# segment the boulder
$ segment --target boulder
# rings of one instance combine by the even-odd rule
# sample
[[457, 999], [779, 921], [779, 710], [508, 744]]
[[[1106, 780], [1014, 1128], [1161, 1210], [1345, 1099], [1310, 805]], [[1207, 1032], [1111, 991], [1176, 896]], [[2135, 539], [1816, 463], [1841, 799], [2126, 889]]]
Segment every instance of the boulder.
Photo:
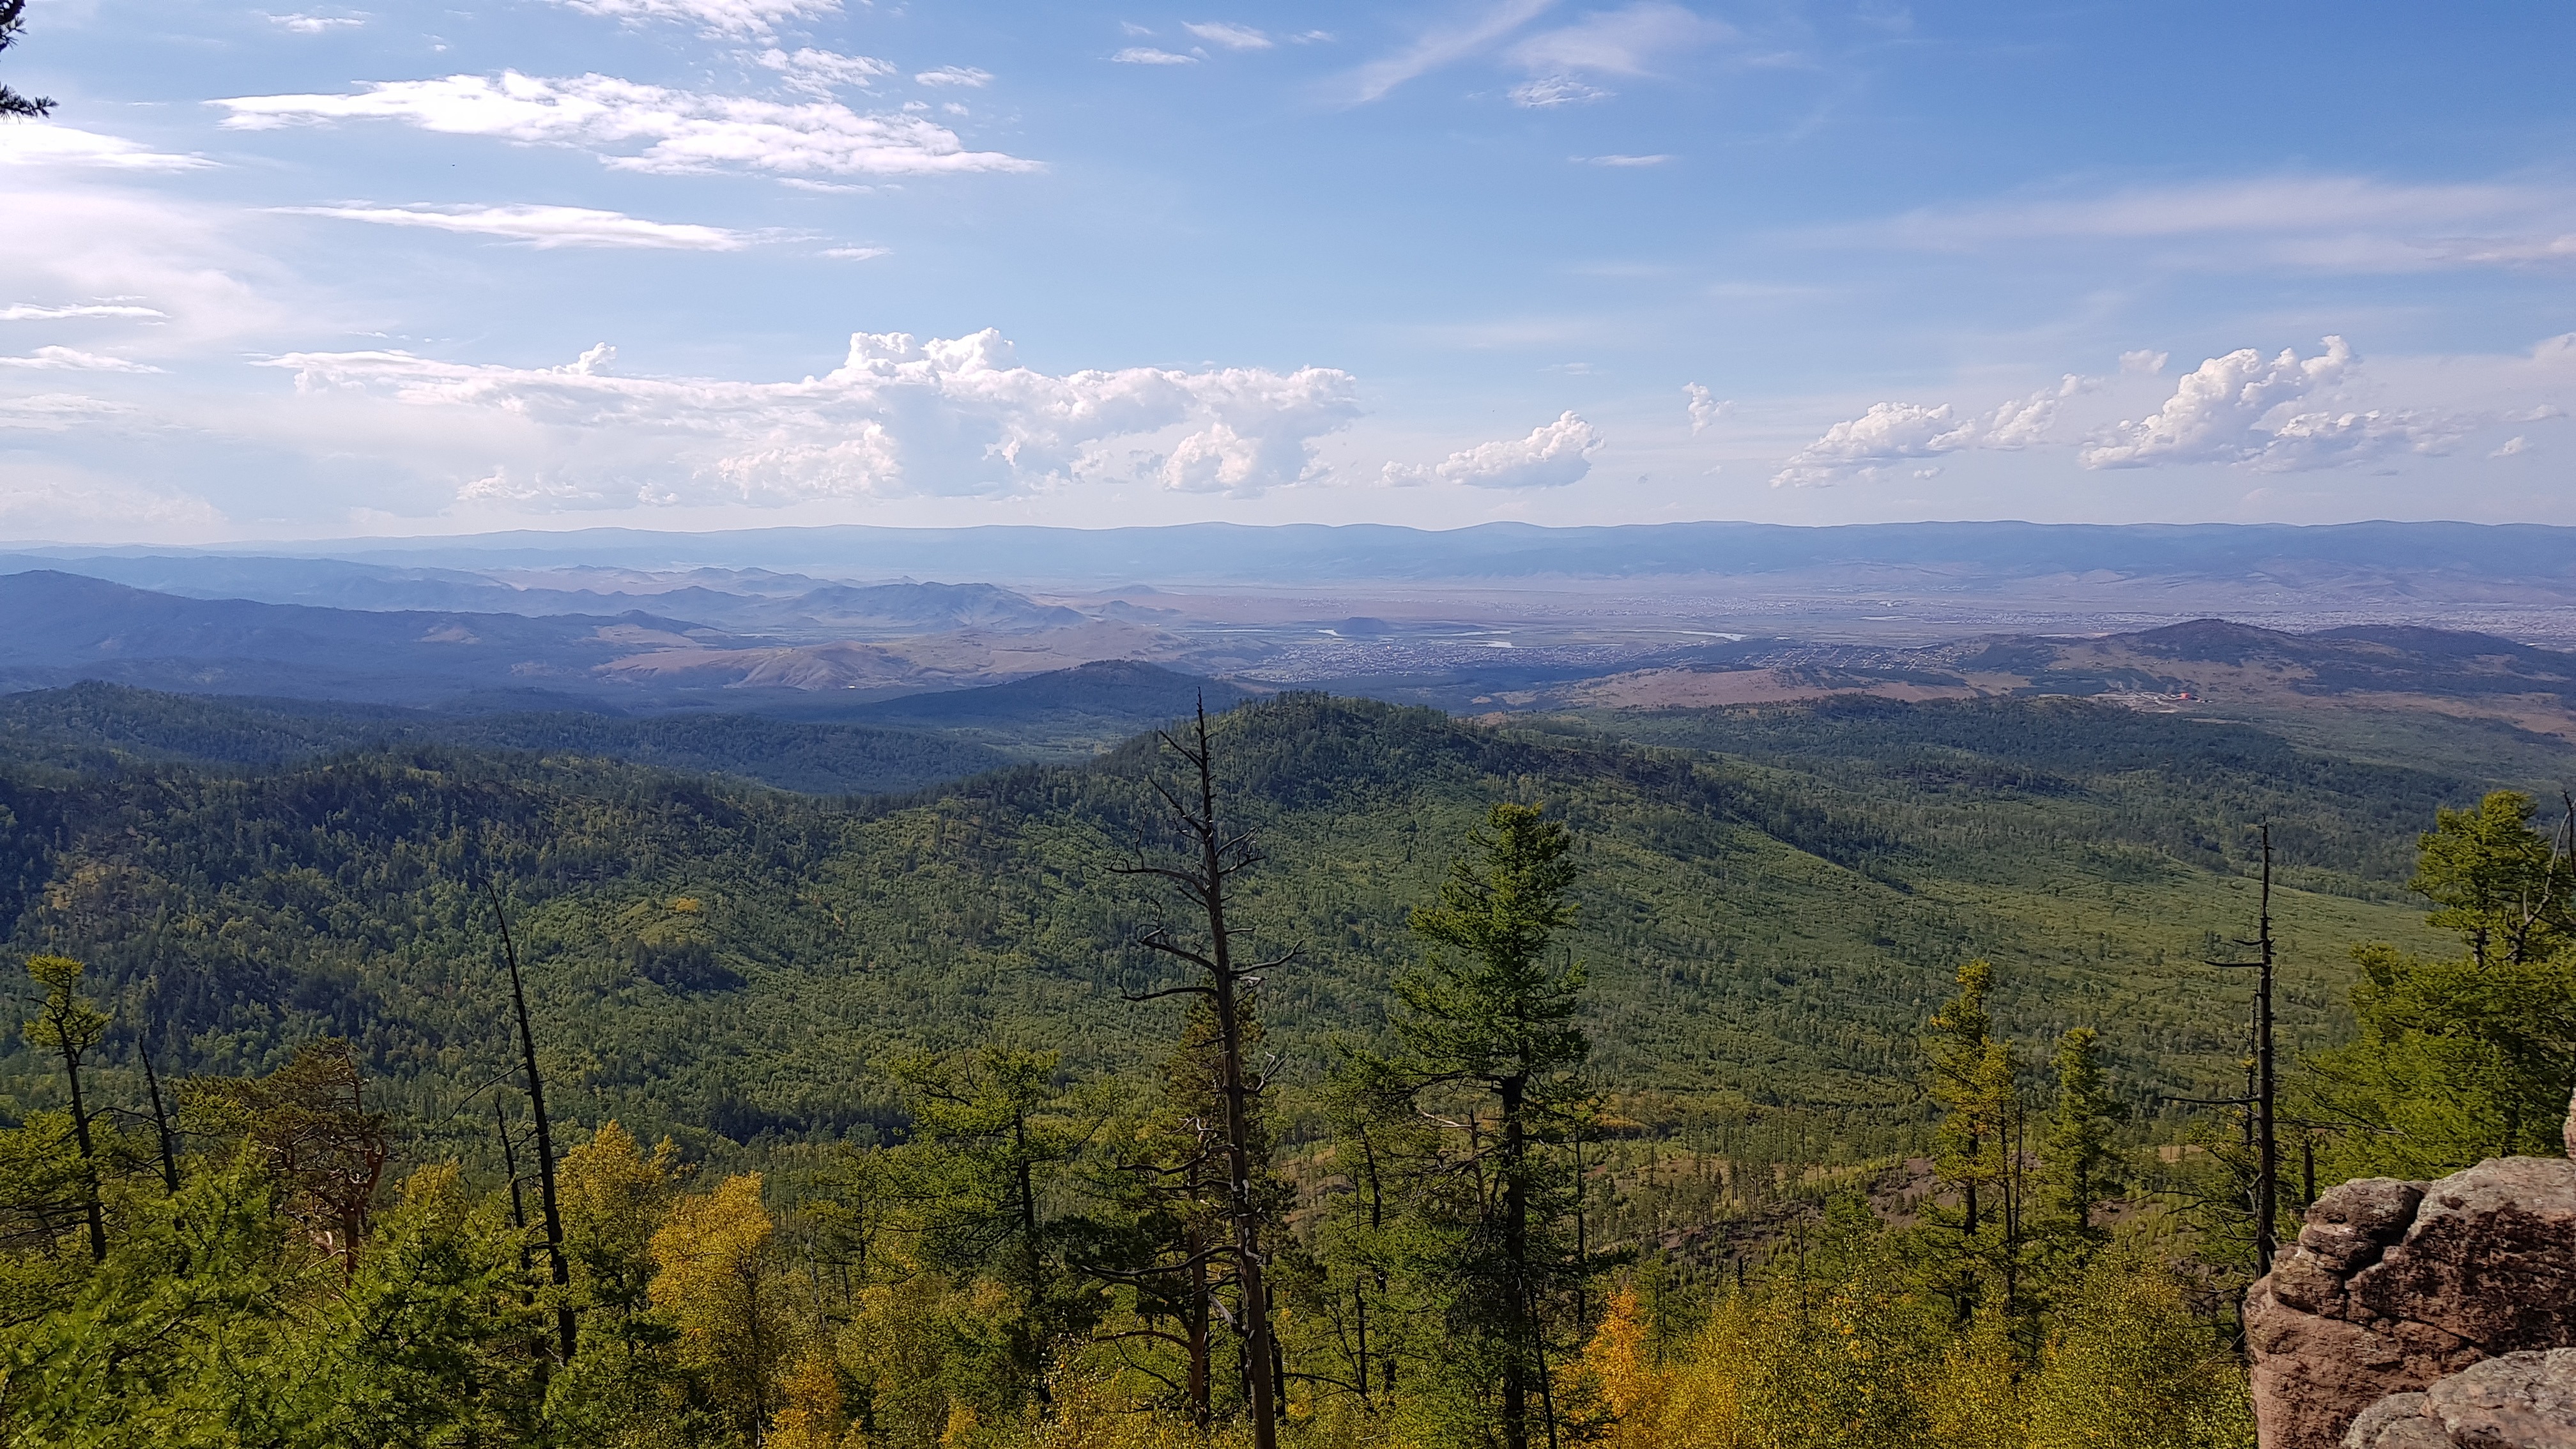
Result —
[[[2527, 1351], [2576, 1347], [2576, 1163], [2561, 1159], [2495, 1159], [2427, 1185], [2366, 1178], [2331, 1188], [2312, 1205], [2296, 1243], [2247, 1294], [2245, 1317], [2258, 1428], [2263, 1449], [2337, 1449], [2369, 1410], [2396, 1395], [2425, 1391], [2480, 1362]], [[2377, 1449], [2491, 1442], [2483, 1439], [2424, 1438], [2425, 1427], [2394, 1409], [2371, 1421]]]
[[2346, 1449], [2576, 1449], [2576, 1347], [2545, 1352], [2525, 1350], [2486, 1360], [2435, 1382], [2426, 1391], [2393, 1394], [2364, 1409], [2355, 1419], [2343, 1442]]

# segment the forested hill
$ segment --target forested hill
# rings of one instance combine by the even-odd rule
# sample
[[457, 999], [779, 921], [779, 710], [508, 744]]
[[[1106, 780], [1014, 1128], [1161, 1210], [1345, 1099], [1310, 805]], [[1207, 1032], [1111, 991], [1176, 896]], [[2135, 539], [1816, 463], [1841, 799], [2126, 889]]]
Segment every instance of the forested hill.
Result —
[[[1463, 724], [1435, 712], [1301, 694], [1244, 705], [1218, 721], [1225, 801], [1265, 844], [1236, 919], [1304, 954], [1264, 989], [1271, 1044], [1291, 1077], [1321, 1071], [1336, 1035], [1367, 1036], [1384, 1022], [1390, 977], [1418, 958], [1405, 921], [1496, 799], [1541, 800], [1576, 828], [1584, 871], [1573, 948], [1590, 966], [1589, 1008], [1599, 1079], [1645, 1120], [1720, 1119], [1824, 1136], [1781, 1151], [1791, 1161], [1887, 1147], [1917, 1118], [1916, 1032], [1963, 957], [1997, 960], [1997, 1017], [2017, 1035], [2099, 1024], [2132, 1092], [2212, 1085], [2232, 1069], [2240, 1041], [2239, 987], [2194, 964], [2251, 924], [2250, 822], [2280, 821], [2288, 1026], [2313, 1040], [2342, 1007], [2350, 941], [2420, 938], [2419, 910], [2401, 892], [2413, 831], [2487, 782], [2303, 753], [2255, 729], [2057, 700], [1669, 713], [1628, 720], [1660, 745], [1565, 726], [1553, 734]], [[0, 926], [13, 950], [77, 955], [127, 1033], [146, 1023], [164, 1073], [247, 1073], [273, 1068], [293, 1041], [327, 1032], [357, 1039], [381, 1097], [434, 1153], [458, 1101], [508, 1062], [487, 879], [509, 897], [565, 1116], [672, 1132], [697, 1148], [849, 1132], [890, 1117], [881, 1071], [891, 1051], [1001, 1036], [1064, 1050], [1074, 1071], [1137, 1069], [1167, 1050], [1175, 1007], [1123, 999], [1164, 979], [1130, 943], [1154, 912], [1116, 872], [1147, 832], [1149, 740], [1078, 766], [1018, 767], [911, 796], [841, 804], [589, 757], [408, 745], [245, 773], [123, 759], [113, 771], [20, 757], [0, 777]], [[53, 1099], [24, 1047], [5, 1062], [9, 1117]], [[119, 1034], [100, 1055], [112, 1095], [133, 1041]]]

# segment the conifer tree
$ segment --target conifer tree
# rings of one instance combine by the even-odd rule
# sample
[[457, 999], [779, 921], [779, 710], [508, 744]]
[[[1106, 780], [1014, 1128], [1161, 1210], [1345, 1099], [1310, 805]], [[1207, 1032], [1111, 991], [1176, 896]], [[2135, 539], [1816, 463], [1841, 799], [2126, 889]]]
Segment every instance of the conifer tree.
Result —
[[2057, 1224], [2089, 1239], [2096, 1233], [2092, 1218], [2095, 1205], [2113, 1185], [2111, 1132], [2127, 1111], [2109, 1092], [2101, 1061], [2101, 1043], [2094, 1029], [2078, 1027], [2062, 1034], [2054, 1060], [2057, 1084], [2042, 1156], [2053, 1198], [2050, 1207]]
[[1412, 929], [1429, 947], [1423, 967], [1398, 981], [1395, 1032], [1405, 1051], [1397, 1069], [1404, 1095], [1418, 1106], [1463, 1094], [1469, 1150], [1453, 1167], [1476, 1185], [1451, 1325], [1463, 1342], [1482, 1341], [1498, 1382], [1501, 1438], [1507, 1449], [1524, 1449], [1531, 1441], [1532, 1398], [1538, 1398], [1546, 1439], [1556, 1443], [1558, 1425], [1549, 1377], [1548, 1333], [1555, 1297], [1583, 1271], [1565, 1232], [1577, 1186], [1546, 1146], [1563, 1135], [1585, 1094], [1576, 1074], [1589, 1053], [1589, 1040], [1574, 1020], [1585, 978], [1580, 962], [1559, 962], [1551, 948], [1555, 935], [1574, 919], [1572, 834], [1535, 805], [1496, 804], [1440, 888], [1438, 903], [1413, 912]]
[[[26, 96], [4, 85], [0, 85], [0, 118], [39, 118], [49, 114], [54, 103], [48, 98]], [[16, 43], [23, 28], [23, 17], [26, 0], [0, 0], [0, 51], [5, 51]]]

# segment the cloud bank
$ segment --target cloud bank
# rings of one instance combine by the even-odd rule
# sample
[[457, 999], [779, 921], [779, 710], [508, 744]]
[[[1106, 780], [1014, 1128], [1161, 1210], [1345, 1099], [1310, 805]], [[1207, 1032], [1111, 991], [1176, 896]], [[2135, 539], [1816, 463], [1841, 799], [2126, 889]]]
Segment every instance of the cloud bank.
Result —
[[845, 364], [823, 377], [781, 383], [619, 377], [605, 343], [564, 367], [526, 368], [441, 362], [397, 351], [288, 354], [272, 364], [294, 370], [298, 391], [318, 398], [351, 395], [459, 414], [465, 437], [485, 439], [491, 452], [458, 496], [551, 508], [725, 502], [780, 506], [820, 498], [1012, 496], [1076, 479], [1131, 480], [1179, 491], [1246, 495], [1304, 480], [1314, 471], [1313, 443], [1357, 417], [1356, 380], [1332, 368], [1180, 370], [1141, 368], [1048, 375], [1020, 365], [1009, 342], [990, 329], [964, 338], [919, 340], [907, 334], [854, 334]]

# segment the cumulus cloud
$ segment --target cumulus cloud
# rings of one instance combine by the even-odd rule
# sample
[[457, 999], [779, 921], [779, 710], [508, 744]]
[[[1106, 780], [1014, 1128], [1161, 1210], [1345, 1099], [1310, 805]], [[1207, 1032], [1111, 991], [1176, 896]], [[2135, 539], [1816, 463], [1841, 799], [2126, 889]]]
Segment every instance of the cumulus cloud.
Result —
[[45, 370], [73, 370], [130, 373], [157, 373], [158, 368], [118, 358], [85, 352], [62, 346], [39, 347], [29, 356], [0, 356], [0, 367]]
[[1181, 28], [1203, 41], [1229, 50], [1246, 51], [1272, 48], [1274, 42], [1261, 30], [1224, 22], [1185, 22]]
[[1570, 410], [1521, 439], [1489, 442], [1450, 454], [1442, 463], [1431, 466], [1388, 464], [1385, 470], [1386, 481], [1401, 484], [1443, 482], [1498, 489], [1546, 488], [1570, 485], [1589, 474], [1593, 457], [1607, 442], [1595, 428]]
[[53, 306], [19, 303], [0, 308], [0, 321], [35, 321], [92, 318], [155, 321], [165, 319], [167, 314], [158, 309], [125, 303], [76, 304]]
[[1195, 64], [1199, 61], [1196, 56], [1171, 52], [1152, 47], [1128, 47], [1115, 53], [1111, 58], [1116, 63], [1170, 66]]
[[931, 87], [952, 86], [979, 88], [986, 86], [993, 78], [990, 72], [974, 67], [946, 66], [915, 74], [914, 79], [918, 84]]
[[828, 96], [836, 87], [868, 88], [876, 79], [895, 74], [897, 68], [884, 60], [863, 56], [848, 55], [807, 47], [790, 52], [774, 46], [755, 57], [762, 67], [782, 73], [786, 87], [809, 95]]
[[1699, 435], [1726, 417], [1734, 407], [1733, 400], [1717, 400], [1710, 389], [1699, 383], [1691, 383], [1684, 386], [1692, 435]]
[[578, 11], [632, 23], [665, 22], [697, 25], [703, 35], [721, 37], [753, 37], [770, 35], [777, 27], [840, 12], [839, 0], [556, 0]]
[[2099, 441], [2078, 454], [2086, 468], [2130, 468], [2182, 463], [2242, 463], [2272, 469], [2311, 467], [2408, 445], [2408, 430], [2423, 425], [2426, 442], [2440, 429], [2428, 418], [2414, 414], [2297, 412], [2293, 406], [2315, 392], [2344, 382], [2360, 361], [2344, 338], [2329, 335], [2320, 354], [2303, 360], [2290, 348], [2267, 360], [2251, 347], [2209, 359], [2180, 379], [2172, 397], [2152, 416], [2114, 423]]
[[611, 167], [666, 175], [744, 170], [781, 174], [902, 175], [1033, 170], [1037, 164], [998, 152], [969, 152], [953, 132], [917, 114], [861, 114], [825, 98], [795, 103], [674, 90], [595, 74], [549, 80], [508, 71], [497, 77], [456, 75], [434, 80], [366, 83], [358, 94], [277, 95], [220, 99], [229, 129], [257, 129], [369, 119], [393, 120], [443, 134], [480, 136], [590, 150]]
[[126, 139], [42, 121], [14, 120], [0, 126], [0, 166], [45, 166], [97, 168], [124, 171], [180, 171], [215, 165], [204, 157], [156, 152]]
[[527, 205], [482, 207], [414, 205], [274, 208], [281, 213], [319, 216], [384, 225], [422, 228], [498, 237], [523, 242], [540, 250], [567, 247], [716, 251], [736, 251], [751, 244], [752, 238], [735, 231], [705, 225], [648, 221], [617, 212], [565, 206]]
[[520, 453], [476, 478], [469, 495], [558, 506], [734, 500], [776, 506], [818, 498], [1005, 495], [1078, 478], [1130, 478], [1184, 491], [1248, 494], [1304, 480], [1314, 472], [1313, 442], [1357, 416], [1355, 379], [1334, 369], [1189, 371], [1143, 368], [1048, 375], [1020, 365], [1009, 342], [990, 329], [964, 338], [918, 340], [907, 334], [854, 334], [845, 363], [824, 377], [784, 383], [618, 377], [605, 344], [564, 367], [528, 368], [443, 362], [396, 351], [290, 354], [272, 364], [292, 369], [302, 394], [362, 394], [405, 406], [449, 410], [515, 437]]
[[2516, 434], [2488, 455], [2492, 459], [2499, 459], [2519, 455], [2529, 450], [2530, 445], [2526, 436]]
[[1928, 459], [1969, 449], [2020, 450], [2043, 440], [2064, 401], [2092, 385], [2089, 379], [2070, 374], [2053, 386], [2001, 404], [1989, 411], [1961, 416], [1947, 403], [1936, 406], [1893, 402], [1874, 403], [1861, 417], [1834, 424], [1815, 442], [1791, 457], [1771, 481], [1772, 486], [1827, 486], [1838, 482], [1879, 477], [1907, 461]]

